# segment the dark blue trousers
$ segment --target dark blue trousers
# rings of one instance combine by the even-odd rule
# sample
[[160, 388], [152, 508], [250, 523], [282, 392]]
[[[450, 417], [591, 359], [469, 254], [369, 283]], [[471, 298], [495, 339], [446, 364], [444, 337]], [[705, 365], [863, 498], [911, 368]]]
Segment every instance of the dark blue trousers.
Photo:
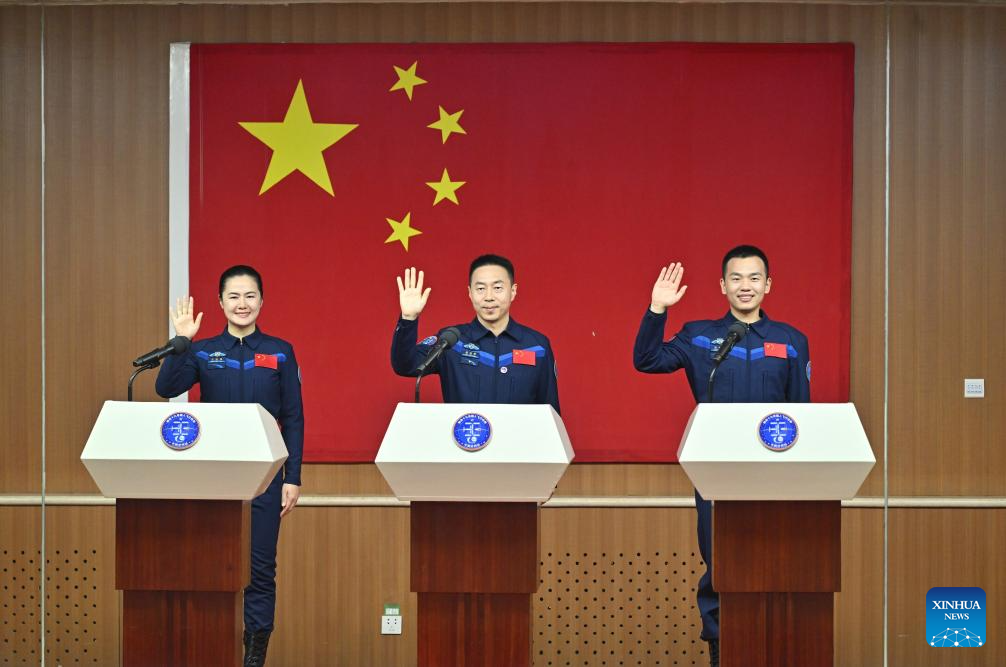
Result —
[[697, 514], [697, 528], [700, 553], [706, 568], [699, 581], [697, 592], [697, 605], [701, 614], [702, 624], [701, 638], [706, 641], [719, 638], [719, 627], [718, 623], [719, 609], [719, 596], [713, 588], [712, 577], [712, 503], [702, 498], [696, 489], [695, 495]]
[[244, 622], [246, 631], [254, 632], [273, 629], [275, 609], [275, 592], [276, 560], [282, 496], [283, 473], [281, 469], [265, 492], [252, 501], [251, 514], [251, 545], [250, 582], [244, 591]]

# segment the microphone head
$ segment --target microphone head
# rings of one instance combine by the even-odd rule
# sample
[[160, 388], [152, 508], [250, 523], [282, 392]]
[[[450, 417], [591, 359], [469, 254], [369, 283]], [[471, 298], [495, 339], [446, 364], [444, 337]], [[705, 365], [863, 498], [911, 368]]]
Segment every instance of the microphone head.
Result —
[[440, 332], [440, 339], [446, 342], [448, 347], [451, 347], [459, 341], [460, 337], [460, 332], [458, 328], [454, 327], [448, 327]]
[[734, 335], [737, 341], [741, 340], [746, 334], [748, 330], [748, 325], [736, 320], [728, 329], [728, 335]]
[[191, 342], [189, 338], [182, 336], [176, 336], [169, 341], [169, 346], [171, 346], [173, 354], [182, 354], [188, 351], [191, 345]]

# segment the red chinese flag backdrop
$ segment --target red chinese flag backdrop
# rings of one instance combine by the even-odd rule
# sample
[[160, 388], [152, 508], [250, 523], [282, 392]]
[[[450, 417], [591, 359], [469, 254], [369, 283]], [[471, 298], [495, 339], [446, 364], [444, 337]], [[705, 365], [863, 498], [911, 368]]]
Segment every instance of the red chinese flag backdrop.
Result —
[[[497, 252], [515, 261], [519, 291], [511, 316], [549, 335], [556, 355], [562, 411], [580, 461], [673, 461], [683, 427], [694, 404], [683, 374], [646, 376], [632, 369], [632, 344], [660, 266], [682, 260], [689, 293], [669, 313], [668, 339], [685, 320], [721, 317], [728, 309], [718, 285], [721, 255], [739, 242], [758, 244], [770, 255], [773, 289], [763, 305], [770, 316], [799, 326], [810, 338], [814, 401], [846, 401], [848, 394], [853, 47], [846, 44], [782, 45], [662, 43], [633, 44], [195, 45], [191, 48], [190, 283], [198, 308], [206, 310], [201, 336], [213, 335], [225, 325], [216, 301], [216, 278], [229, 264], [248, 263], [261, 270], [266, 285], [261, 330], [293, 342], [303, 371], [307, 461], [372, 461], [396, 402], [412, 400], [413, 381], [393, 375], [389, 360], [390, 339], [399, 313], [395, 278], [408, 265], [424, 269], [432, 294], [419, 326], [422, 337], [474, 316], [466, 294], [468, 262], [479, 253]], [[259, 195], [274, 151], [238, 123], [283, 121], [300, 81], [313, 122], [359, 125], [322, 153], [334, 197], [296, 170]], [[407, 252], [401, 242], [384, 243], [393, 230], [386, 219], [401, 221], [408, 213], [414, 229]], [[427, 182], [439, 182], [446, 167], [459, 203], [437, 202]], [[414, 61], [425, 84], [415, 85], [411, 102], [404, 89], [389, 90]], [[441, 108], [458, 117], [465, 134], [431, 130]], [[438, 379], [426, 380], [423, 399], [440, 401]]]

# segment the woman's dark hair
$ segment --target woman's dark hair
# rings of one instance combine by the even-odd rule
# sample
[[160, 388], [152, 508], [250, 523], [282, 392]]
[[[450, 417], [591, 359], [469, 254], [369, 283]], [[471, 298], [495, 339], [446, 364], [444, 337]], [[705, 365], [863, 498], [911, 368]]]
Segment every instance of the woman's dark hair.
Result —
[[260, 297], [264, 297], [264, 293], [261, 276], [253, 267], [246, 265], [235, 265], [225, 270], [220, 277], [219, 284], [218, 297], [222, 299], [223, 294], [226, 282], [231, 278], [241, 276], [248, 276], [254, 279], [257, 284]]

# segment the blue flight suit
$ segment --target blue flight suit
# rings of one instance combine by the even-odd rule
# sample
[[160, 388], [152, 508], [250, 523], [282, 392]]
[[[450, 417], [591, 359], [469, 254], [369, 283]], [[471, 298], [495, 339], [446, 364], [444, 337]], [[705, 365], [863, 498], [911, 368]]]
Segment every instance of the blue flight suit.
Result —
[[[511, 319], [503, 332], [496, 337], [475, 318], [470, 323], [458, 325], [460, 340], [429, 367], [425, 373], [440, 375], [443, 398], [446, 403], [470, 402], [477, 403], [550, 404], [556, 411], [560, 410], [554, 357], [547, 337]], [[418, 321], [400, 318], [393, 336], [391, 350], [391, 365], [398, 375], [414, 377], [419, 363], [425, 359], [438, 338], [431, 336], [417, 343]], [[514, 362], [514, 350], [526, 351], [524, 363]]]
[[236, 338], [225, 329], [219, 336], [194, 342], [186, 355], [165, 357], [156, 381], [156, 391], [161, 397], [170, 398], [189, 390], [196, 383], [200, 383], [200, 401], [215, 403], [259, 403], [278, 421], [288, 454], [284, 469], [278, 472], [265, 492], [251, 502], [251, 580], [244, 592], [244, 627], [248, 632], [271, 631], [274, 623], [276, 558], [283, 483], [299, 485], [304, 435], [304, 422], [299, 369], [292, 345], [285, 341], [265, 334], [258, 329], [242, 339]]
[[[807, 338], [793, 326], [771, 320], [762, 310], [760, 320], [748, 326], [748, 331], [720, 365], [714, 379], [713, 402], [724, 403], [772, 402], [809, 402], [811, 367]], [[667, 315], [654, 313], [647, 308], [638, 332], [633, 352], [635, 369], [648, 373], [670, 373], [683, 368], [696, 402], [708, 402], [708, 377], [712, 369], [712, 358], [727, 335], [729, 327], [737, 320], [729, 313], [721, 319], [688, 322], [672, 340], [664, 342], [663, 337]], [[704, 640], [719, 639], [718, 613], [720, 601], [711, 581], [712, 559], [712, 507], [695, 491], [698, 516], [698, 537], [701, 555], [706, 564], [706, 570], [699, 582], [697, 600], [703, 623], [701, 636]], [[766, 342], [778, 345], [766, 348]]]

